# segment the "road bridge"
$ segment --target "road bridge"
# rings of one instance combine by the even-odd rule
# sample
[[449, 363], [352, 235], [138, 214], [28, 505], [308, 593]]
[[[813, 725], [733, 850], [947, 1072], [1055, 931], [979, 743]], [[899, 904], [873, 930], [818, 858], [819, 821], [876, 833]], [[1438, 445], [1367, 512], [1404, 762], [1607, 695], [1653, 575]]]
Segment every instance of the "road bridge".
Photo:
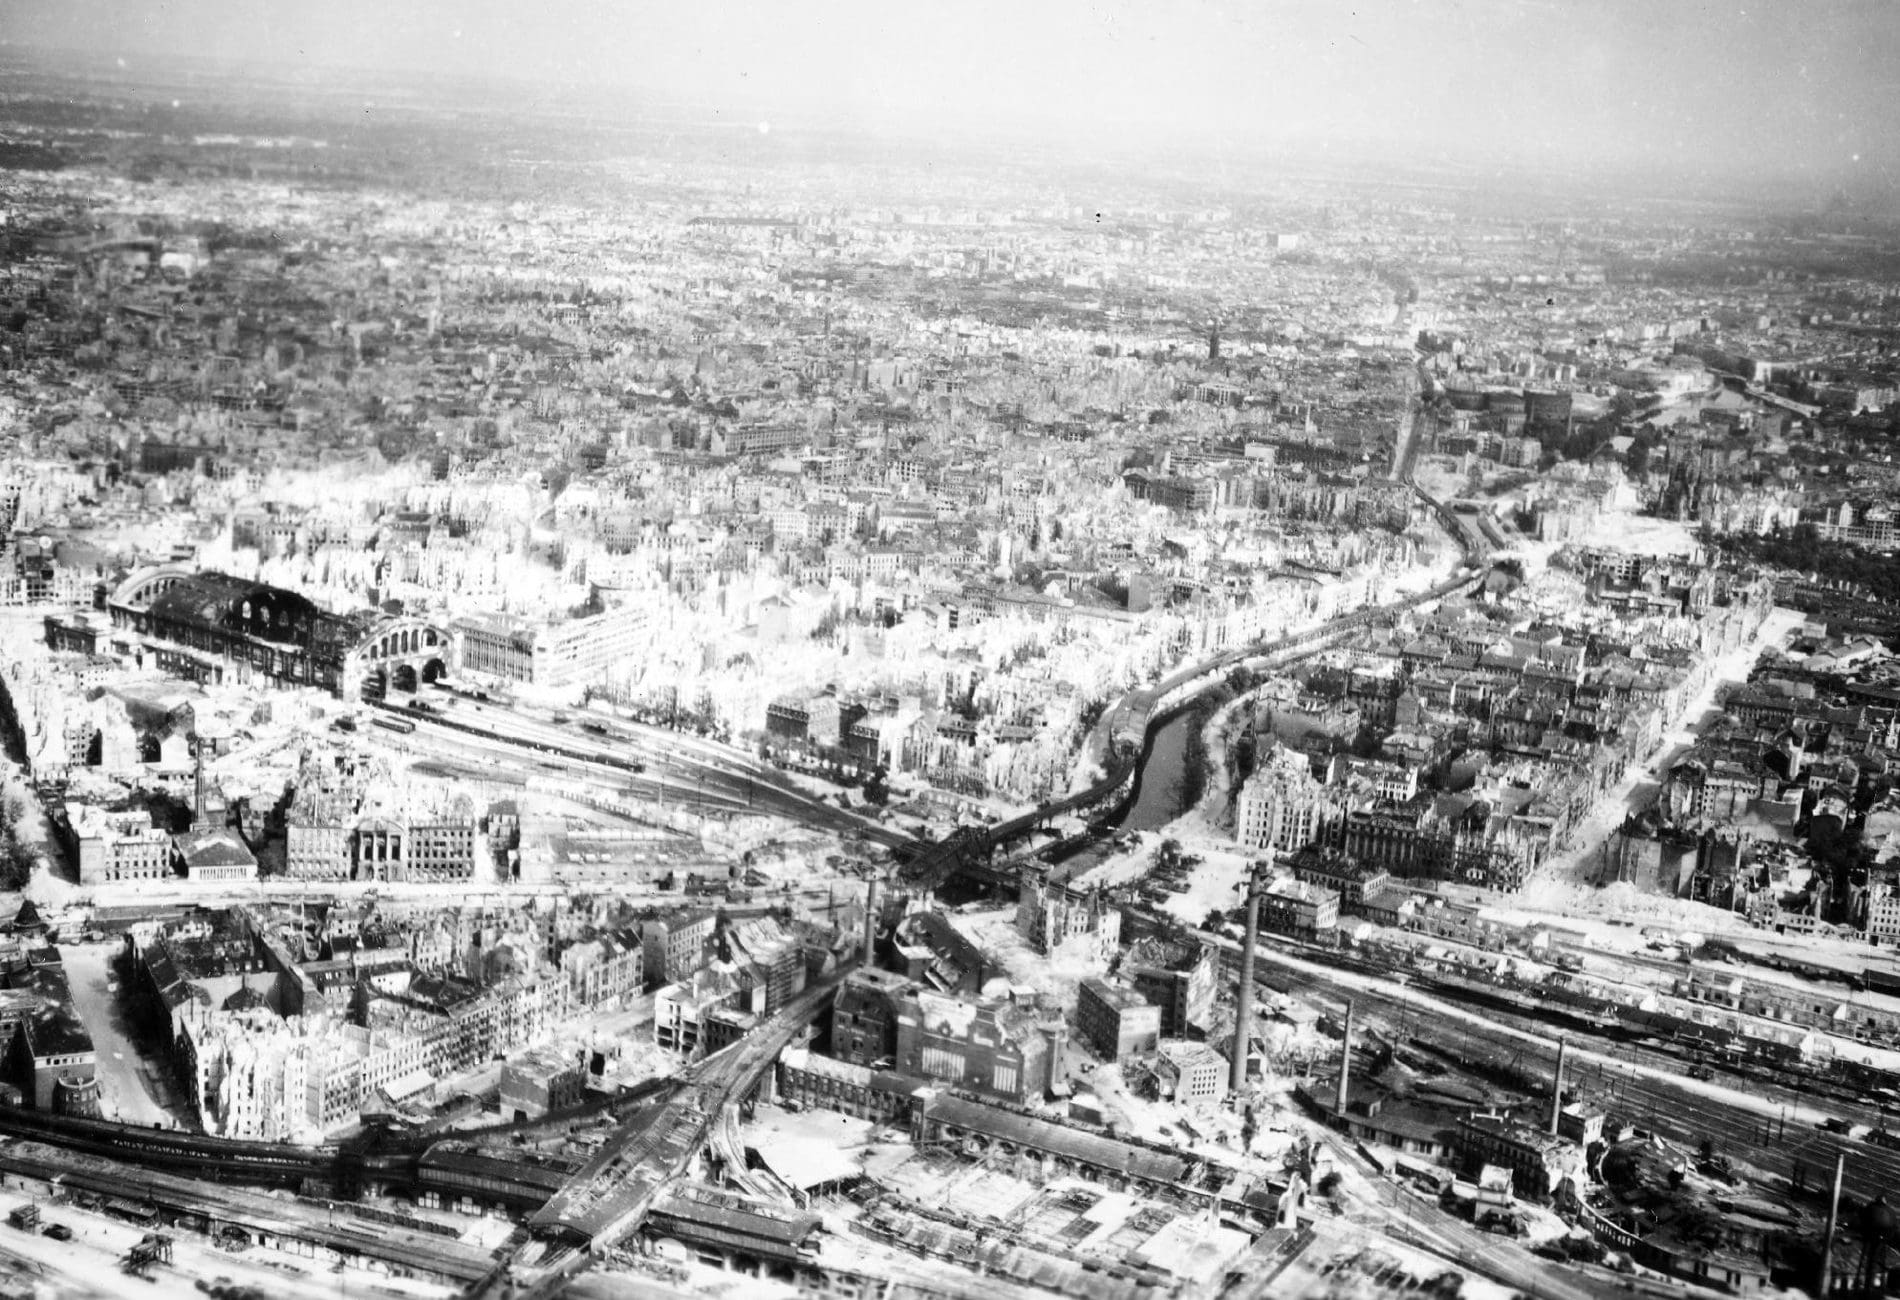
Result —
[[[750, 1091], [781, 1050], [822, 1009], [838, 982], [836, 977], [806, 991], [743, 1040], [699, 1063], [661, 1099], [655, 1093], [622, 1104], [617, 1132], [595, 1159], [551, 1194], [533, 1220], [537, 1231], [585, 1243], [592, 1252], [610, 1247], [638, 1228], [657, 1188], [689, 1168], [704, 1147], [722, 1109]], [[299, 1187], [312, 1180], [345, 1189], [371, 1177], [382, 1185], [417, 1185], [426, 1147], [395, 1141], [381, 1148], [298, 1147], [241, 1141], [0, 1107], [0, 1132], [192, 1178]], [[1086, 789], [990, 828], [969, 828], [941, 843], [915, 841], [826, 805], [731, 758], [732, 776], [773, 793], [774, 810], [794, 818], [856, 830], [913, 855], [906, 875], [931, 889], [962, 873], [997, 885], [1013, 881], [1016, 863], [995, 864], [996, 850], [1046, 827], [1059, 817], [1113, 810], [1141, 773], [1141, 750], [1124, 744], [1114, 751], [1107, 772]], [[1422, 592], [1346, 615], [1266, 643], [1230, 649], [1128, 696], [1117, 706], [1146, 739], [1167, 714], [1243, 666], [1279, 664], [1315, 652], [1369, 624], [1477, 585], [1488, 546], [1472, 524], [1415, 487], [1418, 495], [1461, 543], [1468, 563], [1460, 572]], [[566, 757], [634, 769], [637, 761], [590, 742], [510, 738], [464, 718], [447, 719], [437, 712], [428, 721]], [[524, 1199], [546, 1184], [539, 1175], [521, 1180]], [[498, 1269], [484, 1284], [498, 1283], [506, 1271]], [[565, 1123], [571, 1116], [549, 1116], [547, 1123]]]
[[[518, 1297], [553, 1297], [599, 1255], [618, 1246], [639, 1229], [661, 1191], [687, 1176], [697, 1158], [715, 1137], [724, 1110], [749, 1096], [782, 1052], [827, 1006], [846, 972], [841, 972], [803, 991], [742, 1039], [694, 1064], [679, 1081], [680, 1086], [666, 1102], [629, 1117], [598, 1151], [528, 1222], [535, 1236], [587, 1247], [539, 1276], [528, 1288], [511, 1292]], [[501, 1261], [472, 1295], [502, 1294], [516, 1271], [517, 1254]]]

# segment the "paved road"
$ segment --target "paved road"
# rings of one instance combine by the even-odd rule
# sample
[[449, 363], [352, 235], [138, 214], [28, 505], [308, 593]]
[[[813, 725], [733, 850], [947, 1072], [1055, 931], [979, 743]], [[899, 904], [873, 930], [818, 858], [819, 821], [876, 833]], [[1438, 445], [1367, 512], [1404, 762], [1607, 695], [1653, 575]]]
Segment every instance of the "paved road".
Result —
[[1404, 409], [1397, 429], [1390, 472], [1393, 479], [1403, 482], [1411, 482], [1418, 451], [1416, 429], [1419, 401], [1416, 371], [1408, 367]]
[[[536, 1216], [542, 1223], [561, 1223], [564, 1232], [587, 1232], [603, 1248], [617, 1245], [638, 1230], [655, 1196], [684, 1177], [714, 1134], [724, 1114], [827, 1003], [847, 972], [840, 972], [803, 991], [737, 1042], [698, 1061], [680, 1076], [681, 1087], [665, 1104], [661, 1115], [635, 1114]], [[561, 1267], [542, 1273], [525, 1291], [516, 1291], [517, 1300], [558, 1295], [593, 1261], [592, 1251], [570, 1257]], [[659, 1154], [665, 1167], [622, 1167], [621, 1153], [642, 1141]], [[473, 1290], [476, 1295], [499, 1294], [514, 1260], [499, 1266]], [[660, 1143], [649, 1142], [653, 1134], [672, 1134]]]
[[124, 1030], [124, 1011], [110, 987], [113, 957], [121, 950], [117, 944], [67, 944], [62, 950], [62, 960], [73, 996], [74, 1007], [93, 1040], [97, 1055], [96, 1073], [105, 1117], [142, 1125], [162, 1124], [169, 1128], [181, 1122], [194, 1125], [197, 1117], [174, 1114], [148, 1085], [143, 1068], [147, 1065]]

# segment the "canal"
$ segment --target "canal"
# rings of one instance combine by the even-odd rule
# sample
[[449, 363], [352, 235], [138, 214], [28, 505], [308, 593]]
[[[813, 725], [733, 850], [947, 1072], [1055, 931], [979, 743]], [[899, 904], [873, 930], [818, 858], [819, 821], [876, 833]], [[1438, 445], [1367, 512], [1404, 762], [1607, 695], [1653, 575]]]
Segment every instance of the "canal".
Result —
[[1181, 709], [1152, 732], [1143, 755], [1135, 798], [1120, 823], [1121, 829], [1142, 831], [1158, 829], [1182, 814], [1186, 809], [1189, 784], [1185, 767], [1190, 737], [1204, 719], [1203, 710], [1190, 707]]

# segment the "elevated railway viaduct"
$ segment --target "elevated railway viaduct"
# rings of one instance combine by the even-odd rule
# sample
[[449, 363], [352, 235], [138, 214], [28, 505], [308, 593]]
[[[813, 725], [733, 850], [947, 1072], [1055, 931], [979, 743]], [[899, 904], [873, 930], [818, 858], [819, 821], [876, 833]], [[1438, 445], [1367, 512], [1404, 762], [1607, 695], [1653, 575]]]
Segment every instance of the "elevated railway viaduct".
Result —
[[[372, 1133], [352, 1142], [312, 1147], [257, 1142], [45, 1113], [18, 1107], [0, 1107], [0, 1135], [211, 1183], [242, 1183], [351, 1196], [368, 1189], [466, 1195], [523, 1208], [547, 1204], [568, 1175], [528, 1160], [491, 1159], [480, 1166], [466, 1158], [473, 1144], [591, 1121], [622, 1123], [644, 1108], [665, 1104], [687, 1083], [662, 1079], [629, 1093], [531, 1123], [458, 1131], [454, 1136]], [[1046, 829], [1058, 818], [1077, 814], [1111, 821], [1137, 791], [1148, 746], [1157, 727], [1238, 668], [1275, 666], [1333, 644], [1374, 622], [1477, 586], [1490, 545], [1472, 522], [1421, 491], [1417, 493], [1464, 550], [1464, 567], [1428, 590], [1351, 613], [1303, 632], [1224, 652], [1128, 696], [1117, 706], [1116, 739], [1105, 774], [1085, 789], [988, 828], [966, 828], [943, 842], [905, 841], [881, 826], [878, 838], [909, 857], [903, 873], [912, 884], [933, 890], [961, 872], [989, 884], [1007, 884], [1014, 876], [1010, 865], [994, 865], [998, 851]]]
[[[988, 888], [1007, 888], [1015, 883], [1016, 866], [996, 860], [1024, 838], [1045, 830], [1058, 818], [1077, 814], [1102, 825], [1114, 822], [1137, 795], [1156, 732], [1201, 695], [1225, 681], [1237, 670], [1274, 668], [1321, 651], [1368, 627], [1413, 609], [1474, 588], [1485, 579], [1484, 560], [1494, 548], [1476, 521], [1414, 487], [1414, 491], [1460, 547], [1464, 562], [1458, 572], [1426, 590], [1352, 612], [1315, 627], [1260, 643], [1226, 650], [1123, 697], [1108, 714], [1113, 721], [1107, 771], [1087, 788], [987, 828], [963, 827], [942, 841], [922, 841], [897, 849], [907, 886], [934, 891], [958, 876]], [[1043, 848], [1042, 853], [1074, 843], [1073, 837]]]

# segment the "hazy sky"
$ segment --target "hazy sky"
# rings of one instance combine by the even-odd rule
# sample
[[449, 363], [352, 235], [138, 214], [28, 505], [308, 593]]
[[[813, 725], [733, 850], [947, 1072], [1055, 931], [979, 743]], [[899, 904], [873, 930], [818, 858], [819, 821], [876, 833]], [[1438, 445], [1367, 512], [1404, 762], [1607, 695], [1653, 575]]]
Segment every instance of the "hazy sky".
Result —
[[665, 5], [619, 0], [0, 0], [0, 35], [12, 41], [80, 47], [133, 60], [190, 52], [297, 64], [504, 74], [545, 84], [602, 83], [701, 99], [721, 112], [772, 119], [781, 130], [820, 116], [951, 132], [977, 125], [1063, 132], [1175, 134], [1215, 148], [1284, 141], [1382, 144], [1666, 167], [1715, 159], [1726, 169], [1900, 172], [1900, 97], [1892, 92], [1900, 59], [1900, 3], [1874, 0], [1106, 0], [685, 0]]

